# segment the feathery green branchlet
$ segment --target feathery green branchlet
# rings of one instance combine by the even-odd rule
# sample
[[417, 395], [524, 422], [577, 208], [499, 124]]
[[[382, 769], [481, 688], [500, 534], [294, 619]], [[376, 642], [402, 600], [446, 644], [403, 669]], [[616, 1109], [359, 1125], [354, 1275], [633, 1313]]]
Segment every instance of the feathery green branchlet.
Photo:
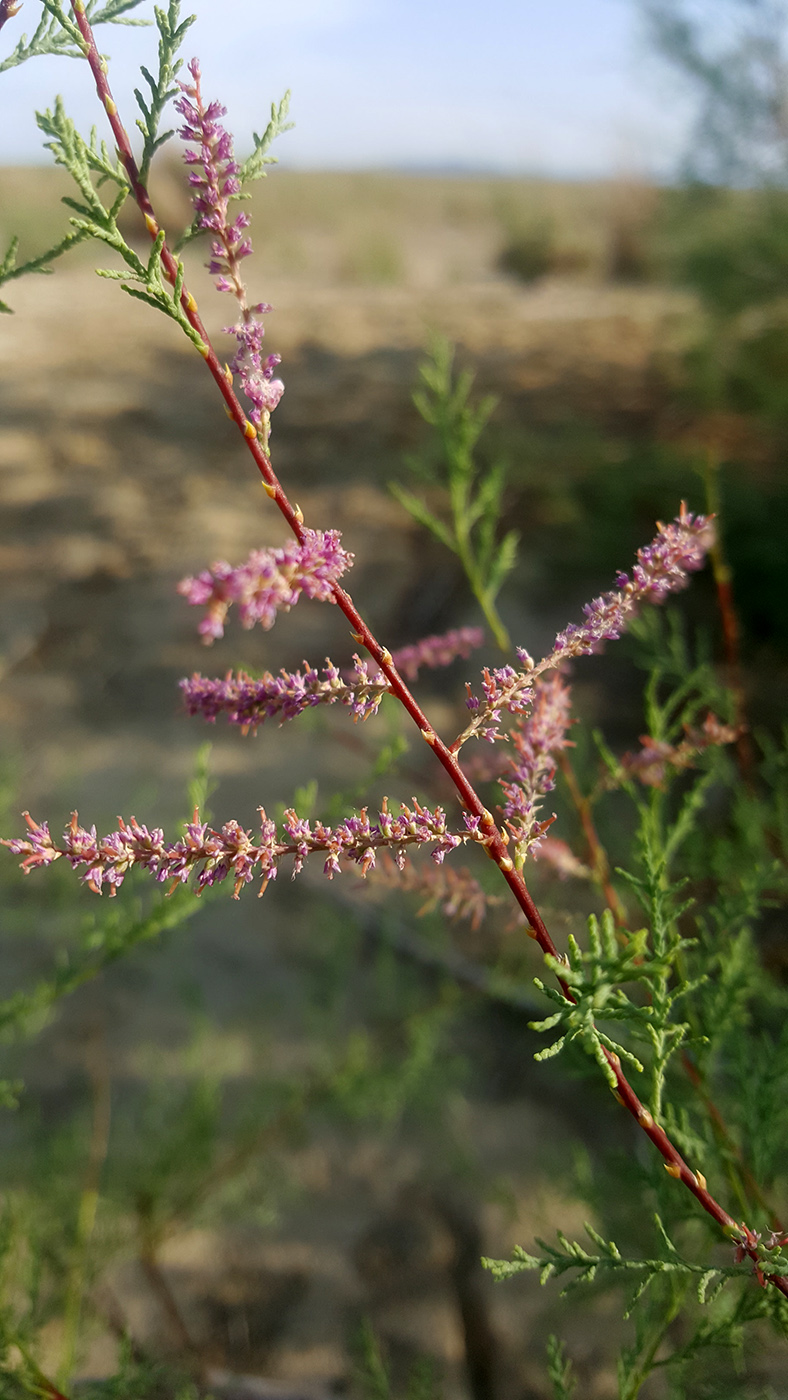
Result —
[[490, 395], [475, 402], [472, 397], [473, 376], [466, 371], [455, 375], [453, 347], [445, 339], [434, 340], [430, 356], [420, 367], [422, 385], [413, 397], [420, 415], [434, 430], [434, 440], [424, 452], [408, 457], [409, 468], [428, 485], [439, 482], [446, 485], [448, 510], [444, 519], [437, 515], [422, 498], [393, 481], [389, 488], [412, 516], [458, 557], [483, 613], [501, 649], [509, 652], [512, 645], [496, 608], [496, 599], [506, 578], [514, 566], [519, 536], [516, 531], [509, 531], [499, 538], [503, 496], [506, 482], [505, 467], [500, 461], [491, 465], [477, 460], [474, 452], [497, 401]]
[[153, 156], [174, 134], [174, 128], [160, 134], [159, 127], [166, 104], [178, 95], [177, 76], [182, 66], [182, 60], [176, 55], [196, 17], [190, 15], [180, 22], [180, 0], [171, 0], [166, 10], [156, 7], [154, 12], [159, 35], [158, 46], [158, 67], [155, 78], [145, 65], [140, 70], [149, 90], [145, 96], [138, 87], [134, 94], [143, 117], [137, 119], [137, 125], [143, 136], [144, 145], [139, 165], [141, 180], [147, 181]]
[[[0, 74], [34, 57], [43, 56], [84, 57], [84, 49], [78, 27], [60, 0], [41, 0], [43, 13], [30, 39], [23, 33], [11, 53], [0, 61]], [[146, 26], [149, 21], [129, 18], [129, 13], [141, 4], [143, 0], [110, 0], [102, 5], [99, 0], [87, 0], [86, 13], [92, 26], [104, 23]], [[23, 7], [19, 4], [6, 12], [9, 17], [18, 13]]]

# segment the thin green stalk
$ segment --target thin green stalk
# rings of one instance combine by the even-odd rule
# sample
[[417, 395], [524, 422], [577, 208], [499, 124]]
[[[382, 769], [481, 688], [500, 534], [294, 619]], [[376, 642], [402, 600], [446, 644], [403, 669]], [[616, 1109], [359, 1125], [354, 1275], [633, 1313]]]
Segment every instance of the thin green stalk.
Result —
[[473, 593], [480, 607], [497, 645], [504, 653], [511, 653], [513, 648], [510, 636], [499, 614], [492, 597], [484, 586], [470, 550], [461, 545], [459, 556]]
[[637, 1365], [627, 1376], [621, 1378], [624, 1383], [620, 1388], [619, 1400], [635, 1400], [644, 1384], [653, 1370], [656, 1354], [670, 1327], [681, 1309], [687, 1289], [689, 1280], [678, 1281], [672, 1280], [670, 1285], [671, 1291], [671, 1301], [662, 1318], [655, 1322], [641, 1350]]

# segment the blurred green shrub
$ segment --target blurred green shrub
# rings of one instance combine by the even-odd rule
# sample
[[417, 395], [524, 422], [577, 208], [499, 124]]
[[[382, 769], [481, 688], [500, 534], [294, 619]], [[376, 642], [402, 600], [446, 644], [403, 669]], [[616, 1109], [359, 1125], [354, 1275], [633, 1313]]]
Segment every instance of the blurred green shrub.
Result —
[[558, 242], [554, 222], [550, 219], [541, 219], [519, 229], [512, 229], [497, 258], [497, 269], [525, 283], [533, 283], [549, 275], [571, 275], [586, 271], [591, 263], [590, 252], [580, 247], [561, 247]]
[[552, 269], [552, 263], [555, 251], [555, 236], [552, 222], [542, 219], [518, 233], [512, 234], [499, 253], [497, 263], [499, 270], [515, 277], [522, 282], [533, 282], [547, 275]]
[[788, 422], [788, 190], [732, 191], [699, 187], [671, 192], [665, 199], [656, 234], [663, 268], [669, 279], [696, 293], [705, 316], [686, 358], [686, 380], [682, 392], [700, 408], [758, 415], [782, 431]]

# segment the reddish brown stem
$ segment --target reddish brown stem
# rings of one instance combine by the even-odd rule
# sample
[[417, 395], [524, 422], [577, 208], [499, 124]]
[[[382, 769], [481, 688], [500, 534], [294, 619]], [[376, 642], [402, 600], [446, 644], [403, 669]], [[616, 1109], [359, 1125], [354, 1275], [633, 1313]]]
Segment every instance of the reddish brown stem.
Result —
[[18, 12], [21, 6], [13, 0], [0, 0], [0, 28], [1, 30], [9, 19], [14, 17]]
[[40, 1382], [44, 1387], [47, 1400], [68, 1400], [68, 1397], [61, 1392], [54, 1383], [47, 1378], [41, 1378]]
[[41, 1395], [47, 1400], [70, 1400], [48, 1376], [43, 1373], [28, 1352], [24, 1345], [17, 1339], [16, 1344], [23, 1357]]
[[608, 857], [596, 830], [591, 814], [589, 800], [583, 794], [578, 783], [572, 764], [566, 752], [562, 751], [559, 756], [559, 765], [581, 824], [586, 843], [589, 863], [595, 878], [618, 927], [624, 929], [627, 923], [626, 911], [611, 881]]
[[721, 508], [719, 485], [720, 456], [717, 448], [711, 447], [707, 451], [705, 477], [708, 512], [716, 517], [718, 525], [710, 552], [710, 558], [717, 596], [729, 685], [734, 698], [736, 726], [741, 730], [736, 746], [737, 758], [741, 774], [748, 786], [752, 784], [754, 763], [753, 747], [748, 732], [740, 649], [740, 626], [734, 598], [732, 573], [725, 554], [720, 522]]
[[[566, 960], [560, 955], [520, 873], [516, 871], [507, 851], [508, 838], [499, 829], [464, 773], [454, 752], [439, 738], [392, 663], [390, 652], [380, 645], [357, 610], [349, 594], [335, 583], [331, 595], [350, 623], [355, 639], [368, 650], [386, 677], [391, 691], [409, 714], [452, 781], [464, 808], [479, 821], [487, 853], [501, 872], [530, 925], [530, 929], [543, 954], [561, 963]], [[713, 1198], [636, 1095], [623, 1074], [618, 1056], [604, 1051], [615, 1078], [617, 1096], [664, 1158], [667, 1171], [684, 1184], [714, 1221], [756, 1261], [757, 1238], [746, 1225], [739, 1225]], [[267, 494], [275, 503], [299, 542], [304, 540], [303, 515], [289, 501], [273, 469], [269, 454], [265, 451], [213, 349], [194, 300], [184, 284], [180, 303], [189, 321], [205, 344], [204, 358], [224, 400], [230, 417], [240, 430], [262, 476]], [[159, 235], [159, 225], [110, 90], [104, 66], [84, 10], [84, 0], [71, 0], [99, 97], [107, 113], [119, 155], [152, 241]], [[174, 286], [179, 264], [165, 243], [161, 252], [162, 268]], [[788, 1297], [788, 1277], [765, 1276], [768, 1280]], [[575, 1000], [567, 982], [557, 973], [558, 983], [569, 1000]]]

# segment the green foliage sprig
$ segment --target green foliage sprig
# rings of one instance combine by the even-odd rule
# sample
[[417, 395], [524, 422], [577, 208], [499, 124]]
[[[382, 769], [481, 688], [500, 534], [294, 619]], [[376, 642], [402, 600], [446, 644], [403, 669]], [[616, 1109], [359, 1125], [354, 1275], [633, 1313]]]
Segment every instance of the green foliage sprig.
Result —
[[538, 1256], [516, 1246], [510, 1260], [483, 1259], [483, 1264], [497, 1280], [504, 1280], [525, 1272], [538, 1271], [543, 1285], [551, 1278], [572, 1274], [563, 1289], [562, 1296], [566, 1296], [578, 1288], [597, 1282], [604, 1285], [614, 1281], [634, 1282], [635, 1288], [625, 1308], [625, 1316], [629, 1316], [643, 1294], [659, 1276], [666, 1274], [683, 1276], [696, 1282], [698, 1302], [713, 1303], [730, 1279], [748, 1277], [752, 1268], [740, 1263], [713, 1268], [682, 1258], [658, 1215], [654, 1220], [663, 1246], [662, 1256], [638, 1259], [624, 1257], [615, 1241], [605, 1239], [594, 1227], [587, 1223], [583, 1227], [598, 1251], [592, 1253], [578, 1241], [571, 1240], [561, 1231], [557, 1232], [558, 1245], [550, 1245], [539, 1239], [535, 1240], [542, 1252]]
[[553, 1390], [554, 1400], [572, 1400], [578, 1382], [573, 1375], [573, 1369], [571, 1361], [565, 1354], [565, 1346], [554, 1334], [548, 1338], [547, 1348], [548, 1374]]
[[[54, 260], [90, 238], [99, 239], [118, 252], [130, 271], [124, 274], [104, 270], [98, 274], [121, 281], [127, 293], [145, 300], [176, 321], [200, 351], [205, 346], [180, 307], [181, 284], [169, 290], [165, 285], [158, 264], [163, 238], [156, 260], [143, 263], [117, 227], [117, 217], [129, 191], [128, 178], [122, 163], [112, 157], [104, 140], [99, 145], [95, 129], [86, 143], [66, 114], [61, 99], [57, 97], [54, 108], [36, 116], [56, 163], [62, 165], [74, 179], [80, 194], [78, 202], [67, 195], [62, 201], [81, 217], [71, 220], [72, 230], [53, 247], [17, 266], [18, 238], [13, 238], [0, 264], [0, 285], [31, 272], [51, 272]], [[140, 166], [142, 179], [147, 179], [153, 155], [174, 135], [172, 130], [160, 133], [159, 128], [165, 105], [179, 92], [175, 80], [182, 63], [176, 55], [195, 17], [180, 18], [180, 0], [171, 0], [166, 10], [155, 7], [155, 18], [159, 36], [157, 73], [155, 79], [145, 66], [140, 70], [150, 90], [147, 102], [138, 88], [134, 92], [143, 117], [136, 122], [144, 138]], [[45, 15], [29, 45], [24, 39], [0, 70], [42, 53], [58, 53], [83, 58], [85, 50], [81, 32], [57, 0], [45, 0]], [[99, 10], [95, 0], [85, 8], [90, 23], [108, 22], [147, 25], [148, 21], [126, 19], [125, 14], [141, 0], [114, 0]], [[117, 185], [117, 197], [109, 207], [105, 206], [92, 182], [95, 176], [98, 190], [108, 180]], [[0, 300], [0, 312], [10, 313], [11, 308]], [[143, 284], [141, 288], [127, 285], [127, 279]]]
[[619, 946], [612, 914], [606, 910], [600, 923], [593, 914], [588, 919], [588, 950], [582, 950], [574, 936], [569, 934], [567, 958], [545, 958], [547, 965], [571, 991], [572, 997], [537, 978], [534, 985], [560, 1008], [547, 1018], [529, 1023], [532, 1029], [542, 1032], [559, 1027], [562, 1033], [549, 1047], [538, 1052], [535, 1057], [539, 1062], [555, 1056], [575, 1040], [596, 1060], [612, 1088], [616, 1089], [616, 1080], [605, 1051], [617, 1054], [639, 1073], [645, 1067], [631, 1050], [601, 1031], [599, 1021], [634, 1022], [642, 1026], [651, 1019], [652, 1007], [633, 1003], [622, 984], [638, 981], [649, 983], [658, 975], [658, 962], [647, 958], [647, 934], [644, 929], [628, 940], [624, 949]]
[[502, 585], [514, 565], [519, 535], [515, 530], [498, 537], [506, 475], [503, 462], [487, 465], [476, 460], [475, 449], [497, 402], [491, 395], [475, 402], [472, 397], [473, 375], [467, 371], [454, 374], [454, 349], [446, 339], [436, 338], [432, 344], [430, 356], [419, 366], [423, 387], [414, 393], [413, 400], [422, 418], [435, 430], [434, 444], [428, 452], [407, 459], [411, 470], [429, 485], [444, 486], [448, 494], [448, 520], [434, 513], [425, 500], [393, 481], [390, 485], [393, 494], [412, 516], [458, 557], [467, 579], [500, 648], [511, 651], [511, 641], [494, 603]]
[[[12, 237], [7, 250], [0, 263], [0, 285], [28, 274], [36, 272], [47, 274], [53, 271], [51, 264], [60, 257], [84, 241], [90, 236], [86, 230], [79, 231], [75, 229], [51, 248], [21, 264], [17, 264], [16, 259], [20, 242], [17, 236]], [[0, 314], [12, 314], [12, 308], [0, 299]]]
[[[169, 285], [162, 275], [161, 254], [166, 239], [163, 231], [157, 235], [146, 263], [142, 260], [118, 227], [117, 217], [129, 193], [128, 178], [121, 162], [111, 156], [105, 142], [99, 145], [94, 128], [89, 143], [80, 135], [58, 97], [54, 109], [37, 115], [38, 126], [49, 139], [45, 144], [57, 163], [65, 168], [76, 183], [81, 198], [64, 197], [63, 202], [76, 212], [70, 221], [78, 239], [96, 239], [118, 254], [126, 266], [125, 270], [97, 269], [98, 276], [120, 282], [122, 289], [131, 296], [144, 301], [176, 322], [201, 353], [207, 352], [204, 342], [192, 325], [181, 304], [184, 270], [180, 262], [174, 285]], [[97, 191], [108, 180], [116, 186], [117, 192], [111, 204], [106, 205]], [[97, 176], [97, 189], [92, 177]]]
[[[543, 1286], [552, 1278], [569, 1277], [562, 1290], [563, 1298], [590, 1287], [622, 1286], [629, 1293], [623, 1316], [636, 1319], [635, 1340], [623, 1348], [618, 1363], [619, 1400], [634, 1400], [649, 1374], [665, 1366], [679, 1373], [703, 1351], [717, 1347], [739, 1348], [744, 1324], [766, 1317], [785, 1334], [788, 1327], [788, 1307], [785, 1300], [769, 1290], [753, 1291], [749, 1283], [753, 1265], [736, 1261], [712, 1266], [685, 1258], [660, 1217], [654, 1217], [661, 1248], [658, 1255], [640, 1258], [626, 1257], [615, 1243], [586, 1222], [585, 1229], [596, 1251], [558, 1231], [556, 1246], [538, 1239], [539, 1255], [516, 1247], [510, 1260], [485, 1259], [482, 1264], [501, 1282], [523, 1273], [538, 1272]], [[558, 1400], [572, 1392], [566, 1388], [571, 1372], [556, 1338], [549, 1339], [549, 1372]], [[695, 1306], [691, 1329], [680, 1344], [659, 1356], [670, 1327], [681, 1310], [687, 1313], [690, 1292]], [[758, 1245], [764, 1270], [783, 1268], [784, 1251], [778, 1246]], [[728, 1296], [738, 1282], [743, 1286]]]
[[180, 0], [170, 0], [167, 10], [155, 6], [155, 20], [159, 35], [158, 44], [158, 69], [155, 79], [144, 64], [140, 71], [150, 90], [146, 100], [139, 88], [135, 88], [134, 94], [142, 116], [136, 123], [143, 136], [143, 149], [139, 164], [141, 180], [147, 181], [153, 156], [174, 135], [174, 129], [160, 134], [159, 127], [165, 106], [180, 91], [175, 80], [183, 62], [176, 56], [190, 27], [195, 21], [196, 16], [189, 16], [180, 21]]
[[[36, 56], [51, 55], [84, 58], [84, 45], [78, 28], [58, 0], [43, 0], [43, 15], [30, 41], [23, 35], [13, 52], [0, 63], [0, 73]], [[90, 170], [99, 175], [99, 180], [110, 178], [126, 187], [127, 183], [121, 167], [111, 160], [104, 141], [98, 149], [94, 132], [89, 145], [80, 139], [82, 149], [78, 149], [76, 129], [66, 130], [62, 104], [58, 98], [54, 114], [39, 116], [39, 124], [44, 132], [69, 147], [70, 166], [54, 152], [56, 160], [70, 169], [88, 203], [94, 204], [92, 185], [88, 196], [84, 180], [90, 185]], [[21, 264], [17, 264], [19, 238], [13, 237], [0, 263], [0, 285], [30, 273], [51, 273], [54, 261], [94, 235], [87, 225], [78, 226], [72, 220], [72, 231], [50, 248]], [[92, 0], [85, 9], [93, 24], [104, 23], [147, 25], [148, 21], [128, 19], [127, 12], [137, 6], [142, 0], [114, 0], [100, 8], [97, 0]], [[10, 313], [12, 308], [0, 300], [0, 313]], [[100, 212], [95, 206], [92, 211], [94, 216]], [[50, 128], [46, 124], [49, 117], [52, 123]]]
[[[42, 6], [41, 18], [31, 38], [23, 34], [12, 52], [0, 61], [0, 73], [11, 69], [32, 58], [40, 56], [84, 57], [84, 48], [79, 29], [58, 0], [41, 0]], [[99, 0], [88, 0], [85, 10], [92, 26], [104, 23], [146, 27], [150, 21], [128, 18], [129, 12], [139, 6], [143, 0], [110, 0], [102, 5]]]

